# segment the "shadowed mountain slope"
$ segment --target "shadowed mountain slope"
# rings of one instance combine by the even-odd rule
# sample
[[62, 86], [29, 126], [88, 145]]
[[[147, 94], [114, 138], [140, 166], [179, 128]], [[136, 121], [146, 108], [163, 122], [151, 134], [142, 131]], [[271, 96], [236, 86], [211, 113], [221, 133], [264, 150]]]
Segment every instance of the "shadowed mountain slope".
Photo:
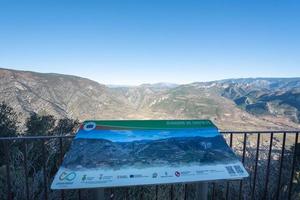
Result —
[[80, 120], [91, 119], [211, 119], [223, 130], [251, 130], [274, 129], [292, 129], [299, 128], [299, 91], [300, 79], [248, 79], [226, 80], [203, 83], [194, 83], [185, 85], [165, 84], [145, 84], [133, 87], [107, 87], [94, 81], [80, 77], [60, 74], [28, 72], [4, 69], [0, 69], [0, 99], [10, 104], [20, 115], [21, 120], [32, 111], [42, 114], [51, 114], [58, 118], [63, 117], [76, 118]]

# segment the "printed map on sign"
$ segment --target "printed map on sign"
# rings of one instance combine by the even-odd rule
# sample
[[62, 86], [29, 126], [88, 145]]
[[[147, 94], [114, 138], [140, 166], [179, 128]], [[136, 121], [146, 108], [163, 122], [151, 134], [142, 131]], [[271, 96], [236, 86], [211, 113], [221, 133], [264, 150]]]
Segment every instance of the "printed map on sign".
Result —
[[65, 155], [63, 162], [57, 173], [51, 186], [52, 189], [67, 189], [123, 186], [156, 184], [202, 181], [225, 179], [239, 179], [249, 176], [242, 164], [226, 143], [223, 137], [218, 131], [217, 127], [210, 120], [118, 120], [116, 121], [87, 121], [82, 124], [74, 139], [69, 151]]

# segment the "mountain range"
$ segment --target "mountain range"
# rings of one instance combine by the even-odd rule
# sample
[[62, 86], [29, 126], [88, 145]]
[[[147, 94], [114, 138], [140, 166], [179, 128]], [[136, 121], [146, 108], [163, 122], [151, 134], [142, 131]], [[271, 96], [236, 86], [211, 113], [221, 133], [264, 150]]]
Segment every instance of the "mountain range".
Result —
[[67, 117], [80, 120], [93, 119], [211, 119], [222, 130], [261, 130], [300, 129], [300, 78], [254, 78], [234, 79], [206, 82], [198, 82], [180, 85], [169, 83], [145, 84], [137, 86], [119, 86], [106, 85], [81, 77], [51, 73], [42, 73], [4, 69], [0, 69], [0, 93], [1, 101], [5, 101], [19, 113], [21, 123], [32, 112], [36, 112], [42, 115], [49, 114], [58, 118]]

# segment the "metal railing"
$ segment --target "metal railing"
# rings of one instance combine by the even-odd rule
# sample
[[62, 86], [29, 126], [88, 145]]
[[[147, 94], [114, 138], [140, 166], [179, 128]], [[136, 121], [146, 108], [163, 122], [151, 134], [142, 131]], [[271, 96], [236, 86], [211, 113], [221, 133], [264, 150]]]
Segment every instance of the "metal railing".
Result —
[[[209, 197], [212, 199], [292, 199], [295, 192], [295, 186], [294, 179], [296, 170], [300, 170], [297, 164], [300, 149], [297, 149], [298, 143], [299, 131], [252, 131], [248, 132], [221, 132], [229, 145], [239, 157], [245, 166], [250, 175], [248, 179], [232, 181], [221, 181], [211, 182], [209, 188]], [[5, 188], [0, 188], [5, 193], [7, 200], [16, 199], [16, 191], [12, 184], [16, 184], [12, 177], [13, 172], [17, 172], [18, 176], [23, 176], [24, 188], [21, 192], [22, 199], [33, 199], [31, 198], [49, 199], [49, 195], [55, 198], [65, 199], [69, 195], [70, 190], [66, 190], [54, 191], [50, 190], [50, 183], [57, 168], [61, 163], [66, 150], [74, 136], [29, 136], [27, 137], [0, 137], [0, 144], [4, 155], [2, 165], [5, 169]], [[39, 164], [41, 173], [39, 177], [42, 182], [41, 184], [43, 189], [37, 194], [41, 195], [37, 198], [31, 188], [34, 180], [33, 173], [31, 167], [28, 146], [33, 148], [40, 144], [38, 149], [40, 154]], [[71, 194], [74, 198], [81, 199], [87, 199], [83, 196], [86, 190], [71, 190]], [[189, 184], [183, 184], [183, 195], [182, 199], [188, 199], [188, 190]], [[170, 194], [169, 199], [173, 199], [177, 185], [171, 185], [168, 189]], [[116, 198], [115, 189], [111, 188], [106, 190], [110, 199]], [[52, 173], [53, 169], [49, 169], [49, 162], [56, 162], [50, 159], [57, 159], [56, 167]], [[19, 151], [19, 155], [15, 156], [17, 161], [12, 160], [14, 148], [15, 146]], [[158, 200], [159, 186], [155, 186], [154, 196]], [[34, 155], [31, 155], [31, 159], [35, 159]], [[51, 154], [55, 156], [46, 157]], [[55, 150], [55, 153], [50, 152]], [[52, 147], [47, 149], [50, 145]]]

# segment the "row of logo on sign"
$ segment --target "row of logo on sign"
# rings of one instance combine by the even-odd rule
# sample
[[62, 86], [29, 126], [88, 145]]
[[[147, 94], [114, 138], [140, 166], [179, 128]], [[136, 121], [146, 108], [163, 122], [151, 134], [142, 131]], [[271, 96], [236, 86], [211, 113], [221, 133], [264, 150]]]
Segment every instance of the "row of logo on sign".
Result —
[[[62, 172], [60, 176], [59, 175], [59, 180], [62, 181], [73, 181], [76, 177], [77, 176], [76, 172]], [[137, 178], [146, 177], [148, 176], [144, 176], [139, 174], [136, 175], [132, 174], [128, 176], [126, 175], [121, 175], [117, 176], [118, 179], [131, 178]], [[84, 181], [94, 179], [94, 177], [88, 177], [85, 173], [83, 176], [82, 174], [81, 180]], [[110, 176], [103, 176], [103, 174], [100, 174], [98, 178], [100, 179], [98, 180], [107, 179], [111, 179], [114, 177]], [[181, 173], [179, 171], [175, 171], [174, 174], [176, 177], [180, 177]], [[165, 172], [163, 176], [160, 177], [172, 177], [172, 175], [169, 175], [168, 172]], [[152, 174], [152, 178], [156, 178], [158, 177], [158, 173], [155, 172]]]

